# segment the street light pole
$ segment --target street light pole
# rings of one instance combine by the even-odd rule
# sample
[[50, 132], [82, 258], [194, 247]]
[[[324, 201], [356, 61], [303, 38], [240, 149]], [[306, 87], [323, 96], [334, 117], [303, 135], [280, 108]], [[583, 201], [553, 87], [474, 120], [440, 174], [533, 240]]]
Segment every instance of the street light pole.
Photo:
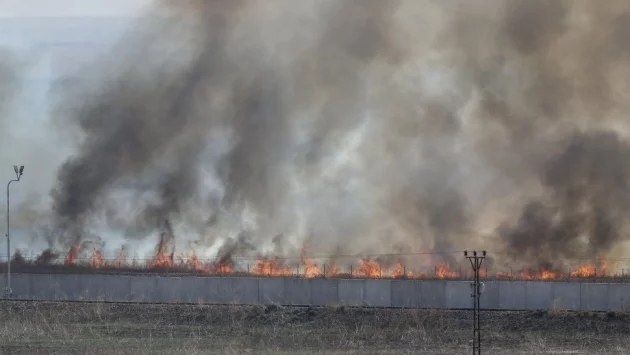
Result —
[[24, 166], [20, 166], [18, 169], [18, 166], [14, 165], [14, 170], [16, 174], [16, 178], [8, 182], [7, 187], [7, 230], [6, 234], [7, 242], [7, 272], [6, 279], [5, 298], [9, 300], [12, 296], [11, 281], [11, 263], [10, 240], [10, 186], [12, 182], [19, 182], [22, 175], [24, 171]]

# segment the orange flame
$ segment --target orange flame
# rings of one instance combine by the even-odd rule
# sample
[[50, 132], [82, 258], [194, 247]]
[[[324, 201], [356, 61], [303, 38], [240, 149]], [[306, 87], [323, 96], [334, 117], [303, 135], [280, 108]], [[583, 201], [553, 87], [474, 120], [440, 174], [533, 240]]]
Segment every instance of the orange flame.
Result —
[[95, 268], [100, 268], [104, 266], [104, 258], [102, 254], [98, 249], [94, 248], [93, 247], [92, 254], [92, 266]]
[[218, 264], [214, 266], [213, 272], [219, 274], [226, 274], [233, 273], [234, 271], [234, 269], [232, 265], [224, 264]]
[[356, 276], [361, 276], [374, 278], [378, 278], [382, 276], [382, 268], [380, 264], [375, 261], [369, 259], [369, 258], [359, 259], [359, 264], [355, 272], [352, 274]]
[[327, 269], [325, 264], [324, 266], [324, 270], [323, 274], [326, 276], [331, 277], [337, 276], [340, 274], [340, 270], [336, 263], [335, 264], [334, 260], [328, 268]]
[[404, 264], [403, 266], [402, 262], [398, 261], [396, 264], [396, 265], [393, 272], [393, 277], [397, 278], [402, 277], [406, 277], [406, 274]]
[[404, 264], [400, 261], [398, 261], [395, 266], [393, 270], [392, 275], [394, 278], [415, 278], [419, 276], [419, 274], [417, 274], [411, 271], [406, 270], [406, 268]]
[[317, 264], [313, 261], [307, 258], [304, 249], [302, 251], [301, 257], [301, 261], [304, 266], [304, 274], [303, 272], [304, 277], [309, 278], [313, 278], [321, 276], [322, 273], [320, 268], [318, 264]]
[[[586, 264], [582, 265], [575, 270], [570, 273], [570, 277], [579, 277], [583, 278], [596, 277], [603, 277], [610, 276], [609, 269], [608, 260], [604, 257], [600, 257], [598, 261], [599, 261], [599, 267], [595, 264]], [[616, 265], [613, 265], [613, 268], [616, 268]]]
[[[314, 260], [308, 258], [304, 247], [300, 256], [300, 263], [288, 265], [276, 257], [268, 258], [259, 258], [256, 263], [250, 271], [251, 275], [272, 276], [290, 276], [297, 275], [308, 278], [313, 278], [322, 276], [333, 277], [340, 275], [340, 270], [336, 263], [331, 260], [326, 264], [320, 265]], [[392, 265], [384, 264], [369, 258], [362, 258], [357, 261], [357, 265], [352, 271], [352, 276], [372, 278], [430, 278], [451, 279], [463, 276], [472, 277], [472, 272], [468, 269], [464, 272], [459, 272], [452, 269], [450, 264], [442, 262], [435, 268], [434, 273], [415, 273], [408, 270], [401, 260]], [[163, 268], [178, 267], [208, 274], [229, 274], [235, 272], [235, 266], [230, 259], [212, 263], [208, 262], [204, 263], [197, 255], [194, 250], [180, 255], [174, 260], [175, 248], [169, 251], [165, 242], [161, 239], [157, 246], [155, 256], [148, 263], [149, 268]], [[601, 257], [594, 263], [580, 265], [577, 269], [570, 271], [549, 270], [547, 269], [518, 271], [513, 273], [496, 272], [494, 276], [498, 278], [512, 278], [528, 280], [548, 280], [571, 277], [575, 278], [606, 277], [614, 276], [611, 270], [615, 269], [617, 265], [610, 265], [605, 258]], [[110, 267], [128, 267], [136, 264], [127, 264], [123, 248], [119, 249], [115, 260], [107, 262], [101, 250], [93, 247], [91, 255], [91, 267], [97, 268]], [[81, 245], [77, 244], [69, 249], [65, 257], [65, 265], [76, 265]], [[487, 269], [483, 268], [479, 271], [481, 277], [488, 277]]]
[[435, 273], [437, 278], [443, 279], [450, 278], [457, 278], [459, 277], [459, 273], [455, 271], [450, 271], [450, 267], [447, 263], [443, 262], [441, 262]]
[[65, 264], [68, 265], [75, 265], [80, 247], [80, 243], [76, 245], [71, 247], [67, 253], [65, 259]]
[[274, 257], [270, 259], [258, 259], [256, 264], [252, 270], [252, 273], [256, 275], [275, 276], [287, 276], [292, 275], [292, 270], [290, 266], [286, 266], [281, 264], [277, 257]]
[[167, 247], [164, 241], [161, 239], [158, 245], [157, 250], [155, 257], [151, 260], [149, 264], [149, 268], [157, 268], [172, 267], [174, 264], [174, 255], [175, 251], [174, 247], [172, 251], [169, 256], [167, 251]]
[[534, 271], [532, 270], [525, 270], [520, 273], [520, 277], [525, 280], [538, 279], [548, 280], [551, 279], [556, 279], [561, 277], [561, 273], [555, 271], [547, 270]]

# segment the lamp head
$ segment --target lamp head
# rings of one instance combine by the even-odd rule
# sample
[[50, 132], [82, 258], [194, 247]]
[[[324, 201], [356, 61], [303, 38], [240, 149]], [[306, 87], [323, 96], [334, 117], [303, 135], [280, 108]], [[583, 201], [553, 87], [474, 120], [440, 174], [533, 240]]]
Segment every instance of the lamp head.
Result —
[[468, 253], [465, 249], [464, 254], [464, 256], [467, 257]]
[[486, 251], [484, 250], [483, 249], [482, 254], [485, 258], [486, 254]]
[[21, 177], [22, 176], [24, 171], [24, 167], [23, 165], [21, 166], [14, 165], [14, 171], [16, 175], [18, 181]]

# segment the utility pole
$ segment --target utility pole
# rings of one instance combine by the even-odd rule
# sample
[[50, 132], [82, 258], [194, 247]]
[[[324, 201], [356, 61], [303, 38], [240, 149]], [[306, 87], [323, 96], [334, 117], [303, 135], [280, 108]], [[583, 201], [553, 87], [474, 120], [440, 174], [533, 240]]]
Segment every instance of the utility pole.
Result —
[[483, 285], [480, 281], [480, 275], [481, 265], [486, 256], [486, 252], [484, 249], [479, 256], [477, 251], [473, 251], [471, 257], [467, 251], [464, 251], [464, 256], [470, 261], [474, 274], [474, 281], [471, 287], [472, 287], [473, 309], [473, 355], [481, 355], [481, 333], [480, 310], [480, 298], [483, 291]]
[[9, 181], [7, 185], [7, 230], [6, 234], [7, 242], [7, 270], [6, 277], [5, 298], [9, 300], [12, 296], [11, 281], [11, 263], [10, 240], [10, 213], [9, 215], [10, 207], [9, 190], [12, 182], [19, 182], [22, 175], [24, 171], [24, 166], [17, 167], [19, 166], [14, 165], [14, 170], [16, 175], [16, 179]]

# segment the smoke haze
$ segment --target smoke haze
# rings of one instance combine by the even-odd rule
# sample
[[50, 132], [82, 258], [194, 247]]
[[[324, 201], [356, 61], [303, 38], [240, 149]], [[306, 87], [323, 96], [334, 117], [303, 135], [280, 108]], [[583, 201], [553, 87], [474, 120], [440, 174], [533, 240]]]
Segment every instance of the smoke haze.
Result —
[[[630, 157], [629, 120], [624, 114], [630, 102], [630, 44], [630, 3], [613, 0], [595, 5], [593, 1], [491, 0], [440, 3], [421, 0], [377, 1], [197, 1], [159, 2], [112, 53], [68, 78], [53, 117], [56, 126], [81, 138], [76, 151], [58, 168], [45, 225], [50, 247], [62, 251], [97, 234], [99, 242], [118, 248], [112, 234], [127, 242], [154, 246], [166, 221], [173, 228], [171, 244], [195, 242], [196, 254], [228, 260], [234, 255], [277, 254], [296, 257], [307, 241], [309, 254], [324, 255], [449, 251], [477, 248], [494, 251], [493, 263], [528, 266], [566, 267], [572, 259], [620, 254], [628, 238]], [[435, 260], [409, 262], [433, 264]]]

